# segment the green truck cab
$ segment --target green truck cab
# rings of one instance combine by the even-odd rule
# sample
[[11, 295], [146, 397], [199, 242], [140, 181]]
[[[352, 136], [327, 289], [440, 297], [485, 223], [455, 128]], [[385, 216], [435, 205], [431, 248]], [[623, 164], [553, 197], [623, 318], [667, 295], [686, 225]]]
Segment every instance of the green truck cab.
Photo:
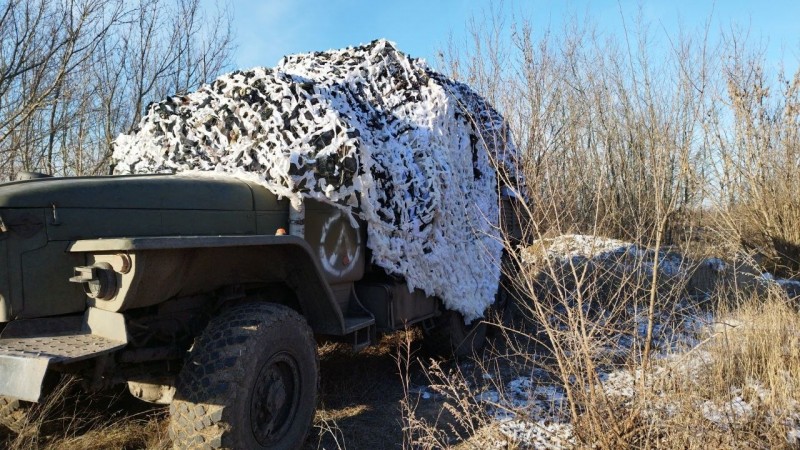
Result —
[[317, 339], [347, 340], [358, 350], [375, 342], [377, 334], [420, 323], [428, 330], [445, 330], [449, 345], [465, 354], [481, 343], [486, 329], [483, 325], [465, 326], [458, 313], [443, 310], [440, 302], [418, 290], [410, 292], [402, 281], [371, 265], [364, 223], [357, 227], [346, 213], [330, 205], [306, 198], [301, 209], [257, 184], [228, 177], [177, 175], [139, 175], [67, 178], [39, 178], [0, 184], [0, 423], [13, 429], [26, 402], [39, 402], [46, 373], [59, 372], [79, 375], [87, 389], [95, 390], [126, 382], [131, 393], [142, 400], [171, 405], [170, 434], [178, 448], [295, 448], [304, 440], [314, 414], [318, 374]]

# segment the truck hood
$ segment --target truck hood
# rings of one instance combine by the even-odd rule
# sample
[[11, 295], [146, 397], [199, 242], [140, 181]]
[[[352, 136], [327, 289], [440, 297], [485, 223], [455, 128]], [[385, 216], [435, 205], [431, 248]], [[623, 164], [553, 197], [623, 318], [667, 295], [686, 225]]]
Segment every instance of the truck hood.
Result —
[[31, 179], [0, 184], [0, 208], [47, 208], [55, 205], [60, 208], [133, 209], [244, 210], [279, 208], [276, 197], [270, 194], [262, 187], [233, 178], [215, 178], [200, 176], [172, 175], [135, 175], [129, 176], [73, 177]]

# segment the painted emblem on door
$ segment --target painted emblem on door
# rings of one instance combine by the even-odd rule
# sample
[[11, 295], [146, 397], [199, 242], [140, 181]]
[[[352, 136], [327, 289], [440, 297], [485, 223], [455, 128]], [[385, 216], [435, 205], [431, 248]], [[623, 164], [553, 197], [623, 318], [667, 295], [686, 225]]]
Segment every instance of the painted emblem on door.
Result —
[[352, 227], [348, 218], [337, 210], [323, 223], [320, 235], [319, 257], [324, 270], [331, 275], [339, 277], [344, 276], [354, 269], [360, 257], [361, 247], [361, 235], [358, 229]]

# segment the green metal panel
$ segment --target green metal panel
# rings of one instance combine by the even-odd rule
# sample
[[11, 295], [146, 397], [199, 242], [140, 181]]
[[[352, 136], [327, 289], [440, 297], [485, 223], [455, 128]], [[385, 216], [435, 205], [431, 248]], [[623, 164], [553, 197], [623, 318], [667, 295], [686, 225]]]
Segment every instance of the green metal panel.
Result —
[[137, 176], [80, 177], [46, 178], [0, 184], [0, 208], [50, 207], [54, 203], [60, 208], [135, 209], [243, 210], [253, 210], [252, 188], [247, 183], [231, 178], [220, 179], [202, 177], [157, 175]]
[[255, 212], [251, 211], [163, 211], [162, 216], [162, 235], [220, 235], [255, 234], [256, 230]]
[[80, 285], [68, 281], [74, 274], [74, 267], [83, 265], [85, 259], [83, 255], [66, 253], [68, 242], [52, 242], [43, 247], [23, 253], [21, 259], [24, 305], [23, 309], [16, 314], [17, 318], [27, 318], [47, 316], [71, 313], [83, 311], [86, 306], [86, 296]]
[[278, 229], [282, 229], [287, 232], [289, 227], [288, 223], [289, 219], [288, 209], [276, 211], [256, 211], [256, 226], [258, 234], [268, 234], [266, 235], [276, 234]]
[[253, 206], [256, 211], [272, 211], [277, 210], [284, 211], [288, 211], [289, 205], [289, 201], [285, 198], [280, 199], [275, 195], [262, 186], [252, 183], [248, 183], [252, 190], [253, 196]]
[[[3, 209], [0, 213], [8, 229], [4, 236], [7, 252], [6, 267], [2, 268], [6, 273], [8, 285], [7, 313], [10, 319], [23, 310], [23, 288], [22, 255], [27, 252], [42, 248], [47, 244], [47, 238], [45, 230], [45, 209]], [[48, 311], [43, 311], [41, 315], [48, 315]]]
[[65, 209], [58, 209], [59, 225], [48, 224], [48, 239], [57, 241], [74, 240], [89, 238], [103, 238], [123, 236], [203, 235], [234, 234], [252, 234], [256, 232], [255, 214], [251, 211], [165, 210], [146, 210], [126, 209], [116, 210], [94, 209]]
[[92, 237], [98, 238], [125, 235], [162, 235], [162, 210], [119, 209], [57, 208], [58, 224], [54, 224], [52, 220], [48, 220], [47, 229], [48, 239], [55, 241], [64, 241]]
[[[177, 280], [171, 295], [193, 294], [204, 286], [213, 289], [228, 283], [282, 280], [295, 290], [316, 332], [339, 334], [344, 332], [344, 319], [332, 292], [342, 292], [341, 303], [346, 306], [353, 280], [363, 276], [365, 228], [354, 228], [347, 217], [331, 206], [310, 200], [306, 240], [293, 236], [275, 236], [280, 227], [288, 231], [289, 200], [279, 198], [258, 184], [227, 178], [155, 175], [135, 176], [39, 179], [0, 184], [0, 216], [12, 227], [3, 244], [8, 256], [0, 261], [6, 263], [0, 283], [0, 320], [28, 317], [43, 317], [85, 310], [87, 299], [79, 284], [68, 282], [74, 267], [85, 265], [94, 252], [137, 251], [147, 249], [153, 266], [144, 270], [151, 275], [165, 271], [161, 257], [178, 252], [188, 259], [176, 276], [189, 277], [182, 286]], [[164, 281], [150, 282], [152, 289], [164, 288]], [[148, 299], [157, 302], [162, 300], [148, 294]], [[2, 292], [4, 282], [9, 287]]]
[[353, 226], [348, 215], [336, 207], [312, 200], [307, 200], [305, 206], [305, 239], [313, 251], [314, 256], [319, 261], [328, 282], [332, 284], [347, 283], [360, 279], [363, 275], [365, 266], [366, 233], [364, 224], [357, 228]]
[[79, 240], [70, 244], [67, 251], [72, 252], [95, 252], [180, 249], [257, 246], [290, 245], [302, 248], [305, 254], [309, 254], [310, 250], [307, 243], [298, 237], [287, 235], [283, 236], [265, 235], [239, 236], [172, 236], [142, 237], [107, 239], [93, 239]]

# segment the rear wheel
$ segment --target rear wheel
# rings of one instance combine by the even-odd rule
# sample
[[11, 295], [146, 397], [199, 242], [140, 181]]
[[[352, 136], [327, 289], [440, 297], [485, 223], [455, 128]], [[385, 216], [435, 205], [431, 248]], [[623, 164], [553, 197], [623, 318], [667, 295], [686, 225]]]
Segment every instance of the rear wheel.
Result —
[[316, 405], [318, 366], [316, 347], [312, 332], [302, 316], [285, 306], [263, 303], [248, 303], [232, 307], [211, 321], [196, 343], [178, 378], [175, 398], [171, 405], [170, 435], [176, 448], [295, 449], [302, 444], [310, 427]]
[[0, 396], [0, 425], [10, 431], [16, 434], [20, 433], [31, 422], [36, 422], [42, 419], [41, 415], [46, 412], [48, 408], [40, 405], [46, 405], [52, 401], [53, 396], [57, 396], [66, 391], [74, 380], [68, 377], [64, 377], [59, 373], [51, 371], [47, 371], [42, 382], [41, 394], [39, 402], [35, 403], [16, 399], [10, 397]]
[[463, 315], [459, 312], [447, 310], [436, 319], [432, 328], [424, 331], [423, 346], [428, 353], [438, 356], [452, 356], [461, 357], [473, 355], [485, 346], [487, 329], [486, 322], [480, 319], [475, 319], [470, 325], [465, 324]]

